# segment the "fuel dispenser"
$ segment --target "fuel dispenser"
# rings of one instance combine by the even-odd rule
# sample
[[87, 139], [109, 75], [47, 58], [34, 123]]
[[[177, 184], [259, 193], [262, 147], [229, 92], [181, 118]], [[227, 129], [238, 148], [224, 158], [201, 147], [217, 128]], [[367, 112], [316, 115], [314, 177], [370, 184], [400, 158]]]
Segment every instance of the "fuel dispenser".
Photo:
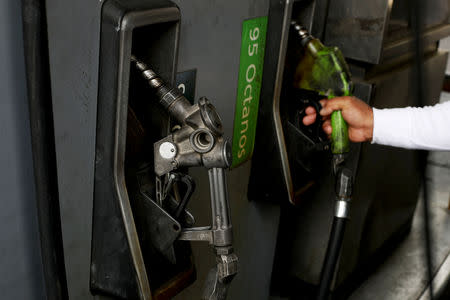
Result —
[[[347, 297], [388, 253], [387, 247], [404, 237], [409, 230], [418, 194], [417, 152], [363, 144], [348, 144], [345, 127], [336, 113], [332, 118], [333, 134], [342, 132], [340, 150], [336, 151], [336, 136], [331, 136], [331, 143], [322, 131], [319, 119], [312, 126], [304, 126], [302, 122], [305, 110], [309, 105], [320, 111], [319, 99], [352, 94], [378, 108], [416, 105], [407, 88], [413, 67], [409, 50], [413, 40], [406, 27], [401, 29], [407, 38], [399, 40], [399, 20], [407, 19], [404, 1], [357, 2], [341, 0], [337, 1], [271, 1], [269, 13], [267, 43], [264, 71], [254, 152], [249, 183], [248, 196], [250, 201], [279, 204], [281, 208], [277, 245], [273, 266], [271, 292], [277, 296], [305, 299], [326, 299], [330, 290], [337, 299]], [[425, 65], [428, 70], [435, 70], [447, 55], [437, 52], [435, 45], [431, 41], [428, 46], [429, 55]], [[441, 67], [438, 71], [429, 72], [427, 83], [434, 79], [439, 83], [444, 71]], [[429, 97], [438, 99], [440, 86], [433, 81]], [[423, 39], [428, 42], [440, 34], [431, 30], [425, 33]], [[378, 14], [384, 25], [366, 26]], [[344, 234], [344, 229], [351, 197], [352, 206], [350, 220]], [[390, 214], [402, 217], [388, 217], [392, 222], [384, 224], [383, 220]], [[430, 28], [439, 23], [430, 16]], [[439, 30], [448, 30], [448, 24], [441, 24]], [[402, 93], [393, 83], [402, 83]], [[398, 175], [400, 169], [409, 176]], [[388, 214], [383, 206], [390, 207]]]
[[[289, 117], [285, 120], [283, 128], [288, 134], [286, 139], [291, 158], [302, 166], [305, 173], [309, 171], [302, 163], [310, 161], [319, 152], [330, 150], [332, 155], [331, 164], [333, 173], [335, 177], [336, 204], [333, 222], [320, 280], [317, 299], [327, 299], [329, 290], [334, 274], [342, 244], [346, 221], [348, 217], [353, 185], [353, 178], [352, 171], [344, 165], [350, 148], [348, 130], [347, 125], [340, 111], [333, 112], [331, 116], [331, 125], [333, 129], [330, 141], [321, 134], [322, 120], [317, 116], [313, 131], [302, 124], [307, 106], [315, 108], [317, 115], [321, 107], [317, 97], [326, 97], [330, 99], [337, 96], [350, 96], [353, 91], [353, 85], [348, 67], [339, 49], [335, 47], [326, 47], [316, 38], [309, 34], [305, 28], [294, 21], [291, 24], [292, 37], [290, 42], [291, 49], [301, 51], [292, 51], [287, 59], [289, 63], [297, 61], [296, 65], [287, 67], [293, 70], [293, 76], [287, 75], [284, 97], [290, 99]], [[312, 99], [308, 99], [308, 94], [301, 95], [307, 91]], [[300, 193], [293, 198], [297, 199], [302, 195]]]
[[[322, 131], [322, 119], [318, 116], [315, 123], [310, 126], [303, 125], [306, 107], [313, 107], [318, 114], [321, 108], [319, 100], [339, 96], [350, 96], [353, 92], [353, 85], [348, 67], [342, 54], [338, 48], [324, 46], [321, 41], [311, 35], [308, 30], [290, 17], [293, 7], [286, 3], [285, 12], [271, 17], [281, 22], [284, 30], [281, 39], [281, 47], [285, 47], [283, 56], [278, 62], [285, 67], [279, 71], [283, 77], [283, 82], [279, 88], [279, 95], [274, 95], [275, 109], [273, 113], [275, 132], [281, 157], [284, 182], [286, 187], [281, 195], [286, 195], [291, 205], [299, 205], [313, 187], [319, 185], [319, 189], [335, 186], [335, 195], [328, 193], [329, 199], [336, 199], [333, 223], [321, 272], [317, 299], [327, 299], [342, 245], [346, 221], [349, 216], [349, 209], [353, 186], [353, 170], [347, 160], [350, 150], [347, 125], [340, 111], [333, 112], [331, 119], [333, 132], [330, 140]], [[253, 178], [258, 177], [252, 174], [249, 191], [249, 198], [255, 197], [251, 193], [259, 194], [251, 187]], [[258, 170], [258, 165], [253, 165], [252, 171]], [[257, 152], [254, 162], [258, 160]], [[266, 198], [270, 197], [266, 190]], [[270, 124], [271, 120], [265, 120]]]
[[[412, 70], [409, 49], [412, 41], [405, 33], [404, 0], [307, 0], [250, 0], [127, 0], [45, 0], [48, 40], [49, 70], [54, 129], [56, 177], [61, 226], [62, 263], [66, 277], [67, 293], [71, 299], [117, 298], [128, 299], [223, 299], [237, 268], [237, 252], [240, 266], [228, 292], [228, 299], [268, 299], [272, 294], [304, 296], [319, 283], [336, 202], [335, 179], [331, 145], [318, 124], [306, 128], [301, 124], [302, 110], [323, 98], [328, 94], [292, 86], [303, 45], [292, 20], [327, 46], [338, 46], [350, 67], [355, 96], [381, 108], [414, 105], [407, 84]], [[331, 289], [336, 295], [349, 280], [380, 248], [409, 229], [418, 193], [418, 177], [415, 171], [417, 153], [371, 145], [351, 145], [341, 167], [350, 169], [355, 179], [351, 212]], [[429, 75], [430, 99], [437, 99], [448, 54], [437, 52], [435, 42], [450, 33], [445, 0], [432, 0], [443, 4], [437, 15], [426, 17], [430, 22], [425, 37], [425, 69]], [[226, 170], [230, 162], [225, 136], [233, 135], [231, 171]], [[184, 99], [177, 90], [181, 74], [189, 75], [183, 81]], [[234, 219], [231, 225], [227, 193], [233, 201], [230, 206]], [[225, 172], [232, 188], [226, 191]], [[401, 178], [400, 170], [409, 174], [408, 178]], [[215, 111], [219, 112], [223, 122], [219, 122]], [[348, 199], [347, 188], [341, 198]]]
[[[325, 47], [320, 41], [309, 34], [307, 30], [294, 21], [291, 25], [298, 38], [302, 51], [295, 73], [293, 83], [293, 89], [307, 90], [331, 98], [338, 96], [350, 96], [353, 91], [353, 85], [348, 67], [339, 49], [335, 47]], [[332, 168], [335, 178], [336, 204], [332, 227], [320, 279], [317, 299], [327, 299], [330, 286], [332, 281], [342, 245], [346, 221], [349, 216], [349, 209], [353, 186], [353, 177], [351, 169], [342, 166], [350, 149], [348, 127], [340, 111], [334, 111], [331, 116], [332, 133], [331, 138], [331, 147], [324, 145], [323, 149], [331, 149], [332, 157]], [[296, 129], [300, 132], [294, 139], [303, 139], [300, 125], [303, 119], [305, 107], [310, 102], [316, 110], [318, 116], [316, 120], [317, 125], [315, 135], [320, 136], [318, 130], [322, 129], [319, 113], [320, 103], [305, 101], [302, 104], [301, 110], [296, 112], [298, 116]], [[309, 151], [321, 150], [323, 143], [327, 143], [323, 140], [319, 143], [314, 143]], [[297, 151], [293, 151], [293, 155], [298, 156]], [[301, 160], [309, 160], [306, 156]], [[292, 123], [287, 124], [292, 127]]]
[[[174, 77], [177, 58], [180, 12], [174, 4], [168, 1], [131, 1], [111, 0], [103, 3], [100, 54], [99, 99], [97, 113], [97, 132], [91, 264], [91, 292], [129, 299], [171, 299], [196, 279], [195, 270], [189, 241], [205, 241], [212, 246], [217, 261], [206, 279], [202, 299], [225, 299], [228, 287], [238, 268], [238, 259], [233, 249], [232, 229], [226, 182], [225, 169], [231, 165], [231, 148], [223, 133], [222, 121], [208, 98], [201, 97], [196, 104], [190, 103], [178, 88], [171, 87]], [[190, 167], [202, 167], [208, 170], [211, 205], [211, 226], [195, 227], [195, 218], [186, 208], [197, 184], [188, 173]]]

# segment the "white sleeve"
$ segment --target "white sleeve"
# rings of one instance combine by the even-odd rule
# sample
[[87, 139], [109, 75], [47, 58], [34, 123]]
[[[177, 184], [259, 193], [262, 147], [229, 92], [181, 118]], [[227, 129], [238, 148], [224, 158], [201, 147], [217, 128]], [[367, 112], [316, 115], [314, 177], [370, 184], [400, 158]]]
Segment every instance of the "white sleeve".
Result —
[[421, 108], [412, 107], [389, 109], [377, 109], [373, 108], [374, 125], [372, 143], [412, 149], [435, 150], [450, 150], [450, 101], [433, 106], [429, 106]]

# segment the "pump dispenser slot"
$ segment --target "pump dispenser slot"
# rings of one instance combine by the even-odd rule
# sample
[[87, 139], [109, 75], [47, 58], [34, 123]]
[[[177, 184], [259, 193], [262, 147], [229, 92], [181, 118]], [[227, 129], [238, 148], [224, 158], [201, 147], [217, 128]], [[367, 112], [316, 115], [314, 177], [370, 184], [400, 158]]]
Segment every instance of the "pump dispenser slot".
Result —
[[[143, 229], [145, 220], [136, 214], [136, 191], [151, 191], [144, 176], [139, 177], [139, 172], [133, 168], [139, 165], [144, 169], [145, 156], [142, 151], [148, 144], [166, 134], [169, 128], [169, 118], [151, 100], [146, 91], [146, 82], [142, 83], [130, 70], [130, 62], [132, 53], [140, 56], [168, 82], [173, 82], [175, 73], [178, 42], [180, 13], [178, 7], [170, 1], [106, 0], [102, 7], [99, 75], [95, 172], [90, 284], [92, 293], [131, 299], [163, 299], [159, 297], [173, 297], [176, 292], [172, 289], [157, 290], [163, 283], [152, 278], [152, 266], [143, 250], [148, 248], [144, 243], [146, 233]], [[187, 277], [192, 281], [195, 276], [192, 271]], [[170, 228], [176, 231], [179, 225], [175, 224]], [[129, 177], [140, 178], [130, 182]], [[152, 153], [148, 152], [147, 156], [152, 160]], [[145, 118], [143, 114], [153, 112]], [[143, 206], [150, 209], [151, 205]]]

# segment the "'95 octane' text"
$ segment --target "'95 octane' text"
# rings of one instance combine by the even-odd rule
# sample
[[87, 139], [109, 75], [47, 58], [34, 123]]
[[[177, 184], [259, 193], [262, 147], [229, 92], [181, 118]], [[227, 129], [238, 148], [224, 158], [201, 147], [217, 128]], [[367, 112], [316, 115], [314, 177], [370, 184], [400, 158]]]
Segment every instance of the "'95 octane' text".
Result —
[[[242, 156], [246, 154], [247, 133], [249, 124], [248, 125], [249, 120], [248, 119], [250, 112], [250, 105], [253, 99], [254, 87], [254, 80], [258, 70], [257, 69], [254, 63], [248, 65], [245, 75], [246, 85], [243, 91], [244, 99], [242, 105], [242, 109], [241, 120], [240, 124], [241, 126], [239, 142], [239, 147], [238, 158], [242, 158]], [[249, 31], [249, 37], [252, 42], [248, 47], [248, 56], [251, 57], [258, 54], [258, 50], [259, 44], [258, 42], [260, 33], [259, 27], [255, 27]]]

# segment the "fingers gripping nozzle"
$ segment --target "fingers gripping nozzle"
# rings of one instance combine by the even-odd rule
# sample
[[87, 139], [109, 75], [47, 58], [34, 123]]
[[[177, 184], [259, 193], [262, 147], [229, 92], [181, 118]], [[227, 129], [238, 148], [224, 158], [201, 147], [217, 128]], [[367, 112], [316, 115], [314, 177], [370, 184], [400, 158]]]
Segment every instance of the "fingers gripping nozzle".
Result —
[[[297, 37], [303, 49], [302, 57], [297, 65], [294, 77], [294, 87], [315, 92], [330, 99], [339, 96], [349, 96], [353, 93], [354, 86], [351, 80], [351, 75], [347, 64], [340, 50], [335, 47], [327, 47], [321, 43], [318, 39], [310, 35], [306, 29], [294, 21], [292, 24], [293, 31]], [[350, 148], [348, 131], [348, 127], [340, 111], [334, 111], [331, 117], [332, 132], [331, 141], [331, 152], [334, 154], [344, 154], [349, 152]]]

